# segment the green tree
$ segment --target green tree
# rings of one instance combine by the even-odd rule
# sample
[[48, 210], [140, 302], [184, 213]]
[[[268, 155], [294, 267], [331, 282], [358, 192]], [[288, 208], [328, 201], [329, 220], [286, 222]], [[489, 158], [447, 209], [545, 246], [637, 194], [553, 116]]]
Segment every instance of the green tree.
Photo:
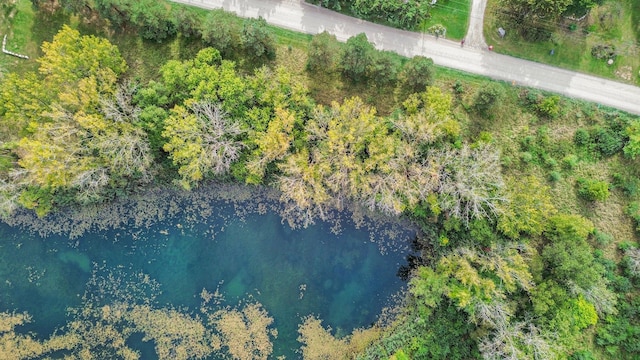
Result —
[[65, 25], [54, 37], [52, 42], [43, 42], [42, 49], [44, 56], [38, 59], [40, 74], [45, 76], [50, 85], [61, 86], [68, 84], [73, 84], [81, 79], [92, 76], [96, 78], [98, 91], [105, 92], [113, 85], [114, 79], [126, 71], [127, 66], [117, 47], [105, 39], [92, 36], [80, 36], [79, 32]]
[[[150, 178], [152, 160], [146, 134], [135, 125], [140, 110], [132, 104], [132, 88], [127, 85], [116, 87], [117, 77], [126, 70], [126, 64], [120, 55], [118, 49], [106, 40], [90, 36], [80, 36], [79, 32], [65, 26], [54, 38], [52, 42], [43, 44], [44, 56], [39, 59], [41, 79], [32, 74], [24, 77], [28, 81], [38, 80], [49, 94], [37, 100], [40, 104], [38, 108], [31, 108], [28, 103], [22, 104], [29, 113], [29, 122], [14, 150], [17, 160], [12, 181], [14, 191], [20, 192], [19, 201], [26, 207], [35, 209], [40, 215], [51, 209], [57, 199], [57, 194], [65, 192], [74, 196], [77, 201], [84, 202], [101, 200], [110, 186], [126, 186], [130, 183], [147, 182]], [[14, 104], [4, 104], [6, 111], [15, 112]], [[8, 88], [5, 95], [16, 88]], [[26, 100], [16, 97], [19, 101]]]
[[541, 254], [545, 265], [545, 277], [553, 279], [568, 288], [576, 286], [582, 289], [589, 289], [603, 281], [602, 276], [603, 270], [602, 265], [595, 261], [591, 248], [586, 239], [594, 230], [593, 224], [588, 220], [576, 215], [559, 214], [550, 218], [550, 226], [545, 235], [550, 241], [543, 249]]
[[102, 18], [109, 20], [111, 22], [112, 26], [116, 28], [130, 25], [131, 15], [131, 8], [134, 2], [130, 0], [94, 0], [96, 9]]
[[180, 7], [175, 14], [175, 19], [177, 30], [181, 35], [183, 37], [189, 39], [195, 39], [201, 36], [201, 19], [195, 12], [188, 8], [184, 7]]
[[139, 0], [132, 3], [130, 16], [132, 23], [138, 27], [139, 32], [143, 39], [161, 42], [174, 36], [177, 34], [177, 29], [176, 20], [171, 11], [167, 9], [166, 4], [152, 0]]
[[398, 74], [399, 63], [394, 53], [386, 51], [375, 51], [372, 62], [367, 69], [367, 76], [377, 87], [385, 87], [396, 83]]
[[557, 211], [552, 202], [549, 187], [543, 184], [535, 177], [530, 176], [524, 178], [510, 179], [506, 188], [508, 192], [508, 201], [502, 204], [499, 214], [498, 229], [511, 238], [517, 239], [521, 233], [527, 233], [533, 235], [540, 235], [545, 230], [549, 218], [554, 215]]
[[201, 35], [204, 42], [209, 46], [216, 48], [225, 57], [231, 57], [240, 47], [242, 42], [241, 37], [242, 30], [234, 19], [232, 14], [226, 12], [220, 9], [214, 9], [208, 13], [201, 27]]
[[623, 150], [625, 155], [630, 158], [635, 160], [638, 155], [640, 155], [640, 121], [632, 121], [630, 125], [626, 129], [626, 133], [629, 138], [629, 142], [625, 145]]
[[325, 31], [313, 36], [311, 43], [309, 45], [306, 68], [312, 72], [319, 72], [330, 73], [335, 71], [339, 60], [340, 46], [335, 36]]
[[368, 193], [370, 174], [383, 170], [395, 153], [395, 144], [392, 138], [388, 137], [388, 128], [375, 114], [375, 109], [365, 105], [359, 97], [345, 100], [342, 104], [335, 103], [328, 109], [318, 105], [307, 124], [306, 129], [311, 150], [300, 152], [290, 156], [280, 167], [282, 174], [278, 179], [278, 187], [282, 190], [282, 199], [290, 205], [290, 212], [298, 214], [304, 225], [310, 223], [314, 217], [325, 218], [328, 209], [343, 209], [348, 200], [361, 200], [364, 193]]
[[368, 40], [366, 34], [362, 33], [348, 39], [343, 49], [340, 60], [340, 67], [344, 76], [356, 83], [365, 80], [367, 77], [367, 69], [373, 64], [375, 49], [373, 45]]
[[235, 63], [222, 59], [218, 50], [211, 48], [206, 48], [198, 52], [194, 59], [182, 61], [170, 60], [160, 69], [164, 90], [169, 96], [170, 104], [179, 104], [189, 99], [197, 101], [208, 101], [214, 103], [220, 103], [225, 111], [235, 119], [243, 119], [246, 114], [246, 103], [248, 99], [246, 92], [246, 83], [238, 74], [235, 68]]
[[275, 39], [270, 30], [268, 29], [266, 21], [261, 17], [257, 19], [248, 19], [244, 21], [241, 38], [243, 48], [248, 57], [254, 61], [262, 62], [268, 60], [274, 60], [276, 55], [276, 44]]
[[421, 92], [425, 90], [427, 86], [432, 85], [434, 74], [434, 64], [432, 59], [421, 56], [415, 56], [405, 63], [402, 70], [399, 75], [399, 87], [404, 95], [400, 98], [404, 98], [408, 94]]

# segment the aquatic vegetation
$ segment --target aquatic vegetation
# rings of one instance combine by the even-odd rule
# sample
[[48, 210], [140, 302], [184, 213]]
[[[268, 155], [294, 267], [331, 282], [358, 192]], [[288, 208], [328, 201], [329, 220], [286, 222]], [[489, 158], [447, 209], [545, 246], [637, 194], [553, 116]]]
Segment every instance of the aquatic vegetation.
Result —
[[[135, 360], [140, 358], [140, 352], [129, 345], [134, 334], [143, 333], [142, 341], [152, 341], [158, 359], [163, 360], [203, 359], [215, 354], [222, 356], [228, 355], [235, 359], [266, 359], [273, 351], [271, 339], [277, 335], [277, 330], [271, 327], [273, 320], [259, 302], [250, 302], [239, 308], [226, 307], [219, 309], [202, 307], [203, 314], [192, 314], [186, 310], [160, 305], [155, 301], [160, 285], [145, 274], [139, 273], [132, 276], [123, 272], [95, 269], [81, 306], [70, 310], [71, 320], [47, 339], [39, 340], [34, 335], [17, 332], [16, 327], [32, 321], [27, 313], [0, 312], [0, 357], [10, 354], [13, 360], [39, 358], [60, 352], [70, 359], [112, 359]], [[204, 295], [211, 294], [203, 290]]]

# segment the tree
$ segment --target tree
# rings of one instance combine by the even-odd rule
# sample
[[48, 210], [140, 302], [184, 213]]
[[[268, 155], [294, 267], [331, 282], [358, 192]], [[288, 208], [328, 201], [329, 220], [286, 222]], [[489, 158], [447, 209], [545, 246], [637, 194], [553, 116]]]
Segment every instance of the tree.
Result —
[[25, 132], [30, 124], [43, 122], [43, 115], [46, 111], [53, 100], [55, 94], [39, 79], [35, 73], [31, 72], [20, 76], [16, 73], [10, 73], [2, 79], [0, 90], [0, 132], [3, 140], [17, 140]]
[[131, 21], [139, 28], [139, 32], [143, 39], [161, 42], [176, 35], [177, 29], [176, 20], [171, 12], [166, 8], [165, 4], [151, 0], [133, 1], [131, 8]]
[[375, 115], [375, 109], [366, 105], [358, 98], [346, 99], [342, 104], [335, 103], [328, 109], [318, 105], [306, 127], [311, 150], [302, 151], [290, 156], [280, 167], [282, 174], [278, 179], [278, 186], [283, 193], [282, 200], [290, 205], [289, 213], [298, 215], [306, 225], [316, 216], [324, 219], [328, 208], [343, 209], [347, 200], [361, 200], [364, 194], [369, 194], [370, 174], [384, 172], [395, 152], [394, 140], [387, 136], [387, 127]]
[[276, 46], [275, 39], [268, 28], [265, 20], [261, 16], [257, 19], [246, 19], [243, 24], [243, 28], [241, 37], [243, 49], [249, 58], [259, 62], [270, 60], [274, 60], [276, 55]]
[[428, 87], [426, 90], [418, 94], [411, 94], [407, 100], [402, 103], [406, 113], [400, 115], [396, 118], [391, 120], [393, 127], [399, 131], [404, 140], [416, 149], [420, 149], [427, 145], [433, 144], [439, 141], [454, 140], [458, 138], [460, 134], [460, 126], [458, 122], [453, 119], [451, 112], [451, 98], [450, 94], [443, 92], [439, 87]]
[[96, 9], [101, 17], [110, 21], [112, 26], [116, 28], [126, 26], [130, 24], [131, 8], [133, 1], [129, 0], [94, 0]]
[[165, 121], [165, 128], [162, 135], [167, 141], [164, 146], [164, 150], [168, 152], [175, 165], [180, 166], [178, 171], [181, 176], [180, 184], [185, 188], [189, 189], [210, 174], [221, 175], [227, 172], [232, 162], [239, 159], [242, 143], [234, 138], [242, 132], [238, 124], [230, 120], [219, 104], [204, 101], [191, 103], [190, 110], [178, 105], [173, 108], [170, 115]]
[[175, 14], [175, 19], [177, 30], [181, 35], [183, 37], [189, 39], [195, 39], [201, 36], [201, 20], [199, 16], [197, 16], [195, 12], [185, 7], [180, 7]]
[[550, 226], [545, 234], [550, 242], [542, 250], [542, 258], [545, 264], [545, 276], [561, 283], [568, 288], [576, 286], [582, 289], [589, 289], [603, 281], [602, 277], [603, 269], [602, 265], [595, 261], [591, 248], [586, 241], [588, 235], [592, 233], [594, 228], [590, 221], [577, 215], [558, 214], [550, 218]]
[[525, 177], [527, 178], [510, 179], [507, 188], [509, 201], [502, 204], [498, 224], [498, 229], [511, 238], [517, 239], [521, 233], [527, 233], [533, 235], [540, 235], [545, 230], [549, 218], [557, 212], [552, 202], [549, 187], [543, 184], [535, 177]]
[[252, 177], [252, 182], [258, 183], [264, 176], [265, 169], [268, 164], [276, 160], [281, 160], [289, 153], [289, 149], [293, 142], [293, 128], [296, 121], [296, 114], [290, 111], [278, 107], [276, 110], [276, 115], [269, 123], [265, 132], [258, 132], [255, 141], [257, 148], [254, 152], [253, 159], [246, 165]]
[[432, 85], [434, 74], [434, 64], [432, 59], [421, 56], [415, 56], [405, 63], [402, 70], [399, 75], [399, 88], [402, 94], [406, 94], [401, 97], [401, 99], [412, 93], [416, 93], [425, 91], [426, 87]]
[[392, 52], [384, 51], [378, 52], [377, 50], [374, 54], [372, 62], [367, 70], [367, 76], [377, 87], [385, 87], [395, 83], [397, 79], [399, 64], [395, 56]]
[[336, 68], [339, 60], [340, 46], [335, 36], [325, 31], [321, 33], [314, 35], [309, 46], [306, 68], [313, 73], [320, 72], [329, 73], [333, 72]]
[[434, 161], [442, 167], [439, 174], [440, 180], [440, 185], [438, 190], [440, 207], [451, 216], [461, 219], [467, 225], [472, 218], [491, 218], [498, 214], [498, 207], [505, 199], [501, 192], [504, 185], [501, 174], [499, 154], [497, 150], [488, 145], [481, 145], [474, 148], [464, 145], [459, 149], [444, 149], [434, 154]]
[[340, 60], [340, 65], [343, 75], [355, 83], [362, 81], [367, 78], [367, 70], [373, 63], [375, 49], [372, 44], [368, 41], [366, 34], [362, 33], [348, 39], [343, 49]]
[[57, 86], [71, 85], [80, 80], [92, 76], [96, 78], [98, 92], [108, 92], [113, 85], [115, 79], [126, 71], [127, 67], [125, 60], [121, 56], [118, 48], [105, 39], [92, 36], [81, 36], [78, 31], [64, 25], [62, 29], [55, 35], [52, 42], [44, 42], [42, 46], [43, 56], [38, 59], [39, 65], [39, 72], [44, 76], [51, 86]]
[[222, 59], [219, 51], [212, 48], [206, 48], [199, 51], [194, 59], [182, 61], [170, 60], [160, 69], [164, 90], [170, 96], [169, 103], [178, 104], [190, 99], [197, 101], [207, 101], [220, 104], [224, 110], [235, 119], [241, 119], [245, 117], [247, 108], [246, 104], [248, 96], [246, 92], [246, 82], [236, 73], [235, 63]]
[[209, 46], [216, 48], [225, 58], [233, 55], [236, 50], [240, 48], [242, 42], [241, 37], [242, 30], [236, 22], [231, 18], [234, 16], [220, 9], [214, 9], [208, 13], [201, 27], [201, 35], [204, 42]]
[[640, 121], [632, 121], [630, 125], [626, 129], [626, 133], [629, 138], [629, 142], [625, 145], [623, 150], [625, 155], [630, 158], [635, 160], [638, 155], [640, 155]]
[[[18, 199], [25, 207], [34, 209], [41, 216], [53, 207], [58, 193], [68, 192], [81, 202], [101, 200], [109, 186], [149, 181], [152, 160], [146, 134], [135, 126], [140, 109], [132, 105], [132, 94], [136, 90], [127, 85], [117, 88], [116, 83], [119, 75], [126, 71], [126, 64], [120, 55], [118, 49], [106, 40], [90, 36], [80, 36], [79, 32], [66, 26], [54, 37], [53, 42], [43, 44], [44, 56], [39, 59], [41, 80], [34, 75], [24, 76], [27, 81], [38, 81], [43, 85], [34, 87], [37, 92], [46, 89], [51, 93], [42, 97], [37, 108], [25, 103], [20, 104], [30, 113], [29, 131], [16, 143], [14, 150], [17, 157], [16, 167], [10, 171], [13, 190], [21, 194]], [[5, 113], [15, 113], [15, 103], [4, 104]], [[16, 87], [5, 89], [11, 92], [23, 84], [17, 81]], [[27, 100], [15, 97], [19, 101]]]

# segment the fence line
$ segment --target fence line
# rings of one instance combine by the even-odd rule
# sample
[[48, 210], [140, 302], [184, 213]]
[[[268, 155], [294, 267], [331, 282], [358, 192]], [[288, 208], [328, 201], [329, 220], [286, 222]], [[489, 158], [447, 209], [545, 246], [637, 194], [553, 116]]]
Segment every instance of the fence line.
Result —
[[6, 54], [14, 56], [20, 58], [24, 59], [28, 59], [30, 58], [26, 55], [23, 55], [19, 54], [6, 50], [6, 46], [7, 36], [5, 33], [2, 44], [2, 52]]

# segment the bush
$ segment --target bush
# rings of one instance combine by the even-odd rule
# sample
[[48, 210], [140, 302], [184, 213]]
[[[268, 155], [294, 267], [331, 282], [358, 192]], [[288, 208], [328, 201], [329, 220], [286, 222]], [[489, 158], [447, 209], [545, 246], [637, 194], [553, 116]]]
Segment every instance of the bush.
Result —
[[625, 212], [632, 218], [633, 218], [636, 223], [636, 230], [640, 232], [640, 202], [633, 202], [631, 203], [630, 203]]
[[549, 176], [549, 180], [553, 182], [556, 182], [561, 180], [562, 179], [562, 175], [557, 171], [552, 171]]
[[607, 233], [596, 230], [594, 233], [594, 235], [596, 242], [599, 246], [606, 246], [613, 242], [614, 238], [613, 236]]
[[208, 13], [201, 27], [201, 35], [203, 42], [207, 45], [216, 48], [226, 58], [231, 57], [241, 45], [241, 28], [233, 19], [233, 15], [222, 10], [216, 9]]
[[551, 118], [555, 118], [559, 116], [560, 112], [560, 97], [555, 95], [551, 96], [545, 98], [537, 104], [536, 108], [539, 113], [544, 116]]
[[575, 168], [577, 165], [579, 160], [577, 156], [572, 154], [571, 155], [567, 155], [562, 161], [563, 165], [563, 167], [570, 170]]
[[609, 196], [609, 185], [606, 181], [591, 180], [582, 178], [578, 180], [578, 195], [582, 198], [589, 201], [605, 201]]
[[577, 129], [574, 135], [574, 143], [578, 146], [586, 146], [590, 144], [592, 140], [590, 135], [588, 131], [586, 129], [580, 128], [578, 129]]
[[480, 88], [476, 94], [473, 107], [481, 114], [486, 114], [497, 104], [501, 101], [504, 96], [504, 89], [499, 83], [491, 82]]
[[595, 58], [601, 60], [615, 59], [617, 55], [615, 45], [609, 44], [605, 45], [603, 44], [599, 44], [592, 47], [591, 51], [591, 55]]
[[590, 136], [594, 139], [596, 146], [597, 150], [603, 155], [608, 157], [613, 155], [622, 150], [624, 146], [624, 140], [623, 134], [617, 132], [612, 129], [608, 128], [604, 129], [604, 128], [597, 127], [592, 130], [592, 135]]

